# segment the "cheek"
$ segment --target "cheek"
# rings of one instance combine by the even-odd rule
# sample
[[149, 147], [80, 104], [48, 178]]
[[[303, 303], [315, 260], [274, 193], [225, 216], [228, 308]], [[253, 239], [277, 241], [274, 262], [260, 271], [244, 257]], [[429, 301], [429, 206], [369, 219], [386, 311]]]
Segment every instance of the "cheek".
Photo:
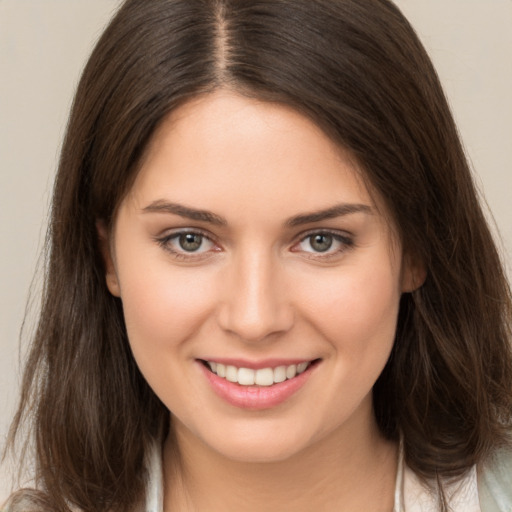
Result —
[[[391, 347], [394, 339], [400, 296], [398, 277], [392, 270], [391, 266], [382, 265], [382, 269], [377, 266], [341, 269], [322, 279], [313, 281], [305, 288], [310, 291], [302, 299], [307, 305], [309, 319], [337, 349], [348, 353], [361, 354], [368, 350], [382, 349], [387, 352]], [[370, 271], [361, 271], [360, 268], [370, 268]]]
[[129, 343], [137, 365], [150, 386], [170, 410], [180, 410], [181, 404], [180, 396], [184, 394], [184, 389], [192, 390], [196, 383], [183, 374], [181, 366], [189, 359], [193, 359], [194, 340], [198, 331], [203, 328], [210, 315], [211, 306], [214, 302], [211, 295], [207, 290], [213, 288], [207, 283], [212, 280], [209, 275], [202, 276], [171, 266], [165, 262], [161, 264], [153, 264], [150, 268], [144, 267], [130, 270], [129, 264], [124, 269], [126, 273], [121, 278], [122, 287], [121, 295]]
[[307, 306], [308, 323], [326, 340], [330, 348], [326, 353], [326, 364], [332, 371], [328, 386], [316, 399], [318, 407], [324, 406], [329, 412], [329, 419], [326, 423], [326, 428], [344, 421], [366, 401], [371, 401], [371, 390], [382, 371], [388, 359], [394, 343], [400, 296], [397, 277], [388, 268], [381, 271], [357, 273], [353, 268], [351, 272], [341, 272], [327, 279], [310, 283]]
[[[119, 267], [122, 271], [119, 277], [121, 285], [121, 296], [129, 340], [135, 353], [139, 346], [143, 346], [145, 351], [154, 351], [179, 345], [181, 341], [190, 337], [201, 325], [209, 313], [213, 301], [210, 293], [212, 277], [205, 269], [196, 269], [192, 272], [188, 269], [170, 265], [165, 256], [158, 258], [139, 257], [132, 251], [130, 258], [120, 263]], [[148, 261], [153, 262], [149, 266]]]

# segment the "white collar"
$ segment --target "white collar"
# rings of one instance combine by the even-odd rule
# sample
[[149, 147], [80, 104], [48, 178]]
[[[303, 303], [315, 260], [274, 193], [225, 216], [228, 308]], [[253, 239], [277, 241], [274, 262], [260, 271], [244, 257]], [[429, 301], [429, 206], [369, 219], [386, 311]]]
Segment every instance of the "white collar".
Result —
[[[431, 512], [438, 509], [438, 497], [435, 484], [431, 488], [425, 485], [418, 477], [404, 462], [403, 443], [400, 443], [397, 477], [395, 487], [395, 498], [393, 512]], [[444, 483], [444, 490], [451, 512], [481, 512], [478, 491], [476, 466], [473, 466], [463, 478], [452, 484]]]
[[[400, 445], [397, 475], [395, 487], [393, 512], [430, 512], [437, 509], [437, 502], [435, 493], [430, 490], [421, 482], [413, 471], [405, 465], [402, 446]], [[452, 512], [481, 512], [479, 501], [477, 485], [477, 473], [474, 466], [464, 478], [455, 484], [447, 485], [445, 489]], [[163, 512], [163, 482], [162, 449], [161, 445], [155, 443], [148, 454], [146, 466], [148, 471], [148, 476], [145, 512]]]
[[163, 512], [163, 477], [162, 454], [162, 446], [158, 443], [154, 443], [147, 456], [146, 463], [148, 477], [146, 495], [146, 504], [144, 512]]

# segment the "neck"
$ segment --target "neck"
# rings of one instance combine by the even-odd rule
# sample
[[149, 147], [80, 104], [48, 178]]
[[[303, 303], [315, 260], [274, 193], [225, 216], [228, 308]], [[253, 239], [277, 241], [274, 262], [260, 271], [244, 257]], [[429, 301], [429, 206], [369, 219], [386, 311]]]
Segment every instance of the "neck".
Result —
[[304, 512], [314, 510], [340, 510], [341, 503], [345, 512], [365, 510], [388, 512], [392, 511], [397, 463], [397, 446], [383, 439], [374, 422], [368, 428], [355, 430], [349, 434], [342, 429], [331, 433], [318, 442], [287, 459], [278, 462], [260, 463], [235, 461], [226, 458], [203, 443], [184, 427], [177, 424], [165, 444], [164, 457], [165, 511], [178, 510], [185, 512], [220, 512], [285, 511]]

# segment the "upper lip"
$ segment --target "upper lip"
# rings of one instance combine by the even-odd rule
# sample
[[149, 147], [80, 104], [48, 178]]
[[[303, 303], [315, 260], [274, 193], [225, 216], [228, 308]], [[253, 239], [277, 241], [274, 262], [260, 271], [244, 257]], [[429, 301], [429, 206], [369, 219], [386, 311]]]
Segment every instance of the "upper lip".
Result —
[[199, 360], [219, 363], [228, 366], [234, 366], [238, 368], [247, 368], [256, 370], [266, 368], [274, 368], [282, 366], [296, 365], [302, 363], [307, 363], [315, 361], [318, 358], [271, 358], [257, 361], [239, 358], [206, 357]]

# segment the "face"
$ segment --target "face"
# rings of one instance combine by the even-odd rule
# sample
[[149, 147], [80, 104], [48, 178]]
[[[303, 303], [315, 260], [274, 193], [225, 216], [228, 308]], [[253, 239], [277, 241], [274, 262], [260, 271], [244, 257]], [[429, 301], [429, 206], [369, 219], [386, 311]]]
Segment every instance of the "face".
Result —
[[282, 460], [330, 437], [368, 430], [374, 424], [371, 389], [387, 360], [393, 345], [400, 295], [409, 285], [409, 271], [403, 267], [401, 249], [383, 208], [362, 184], [356, 163], [309, 120], [287, 107], [258, 102], [225, 91], [198, 98], [174, 111], [156, 133], [132, 189], [119, 208], [107, 253], [107, 283], [111, 292], [122, 299], [127, 330], [133, 354], [148, 383], [171, 412], [177, 435], [187, 436], [229, 458], [250, 461]]

